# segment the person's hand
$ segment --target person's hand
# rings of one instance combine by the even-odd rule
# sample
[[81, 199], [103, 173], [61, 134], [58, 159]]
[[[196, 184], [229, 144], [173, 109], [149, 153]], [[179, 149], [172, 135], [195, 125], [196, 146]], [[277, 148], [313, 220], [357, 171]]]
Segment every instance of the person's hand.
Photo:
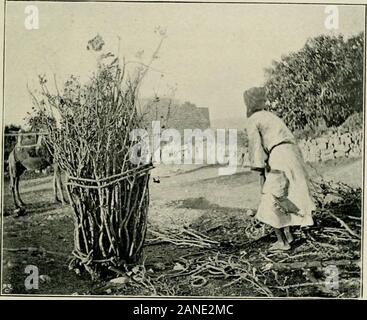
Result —
[[275, 202], [275, 207], [278, 212], [285, 215], [289, 215], [289, 213], [286, 208], [283, 207], [279, 202]]

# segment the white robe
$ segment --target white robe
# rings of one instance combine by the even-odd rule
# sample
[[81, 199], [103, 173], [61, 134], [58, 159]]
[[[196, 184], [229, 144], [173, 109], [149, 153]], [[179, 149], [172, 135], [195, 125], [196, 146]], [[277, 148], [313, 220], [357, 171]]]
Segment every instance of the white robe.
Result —
[[[280, 213], [275, 204], [274, 199], [276, 199], [277, 187], [273, 185], [275, 180], [271, 179], [266, 180], [263, 189], [266, 193], [263, 193], [259, 205], [256, 216], [259, 220], [276, 228], [280, 228], [293, 225], [306, 226], [313, 224], [312, 211], [316, 209], [309, 190], [309, 183], [301, 152], [293, 135], [280, 118], [268, 111], [260, 111], [255, 113], [248, 118], [248, 127], [247, 127], [249, 142], [250, 161], [252, 169], [257, 170], [266, 168], [267, 163], [271, 170], [277, 170], [283, 172], [289, 181], [287, 193], [287, 199], [297, 207], [297, 212]], [[266, 172], [265, 176], [271, 173]]]

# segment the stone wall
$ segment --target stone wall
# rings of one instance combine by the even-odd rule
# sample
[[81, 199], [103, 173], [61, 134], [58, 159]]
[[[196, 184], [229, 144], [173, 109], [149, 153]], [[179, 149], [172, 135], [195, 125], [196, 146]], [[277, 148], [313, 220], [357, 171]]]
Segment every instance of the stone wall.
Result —
[[[299, 141], [299, 146], [306, 162], [320, 162], [340, 158], [357, 158], [362, 156], [363, 148], [363, 135], [362, 131], [354, 131], [352, 132], [335, 132], [321, 137], [310, 139], [303, 139]], [[245, 148], [238, 152], [240, 158], [239, 162], [245, 166], [249, 165], [249, 156], [248, 149]]]
[[333, 133], [328, 135], [313, 139], [306, 140], [302, 140], [298, 143], [303, 154], [303, 156], [306, 162], [316, 162], [345, 157], [346, 158], [356, 158], [362, 156], [363, 146], [363, 138], [362, 131], [356, 131], [352, 132], [347, 132], [343, 133], [339, 132]]

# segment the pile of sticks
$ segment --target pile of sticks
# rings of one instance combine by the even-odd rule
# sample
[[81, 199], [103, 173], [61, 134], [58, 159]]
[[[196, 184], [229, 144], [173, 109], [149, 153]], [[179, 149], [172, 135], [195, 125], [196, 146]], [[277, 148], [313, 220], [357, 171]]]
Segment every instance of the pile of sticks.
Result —
[[136, 263], [140, 260], [147, 227], [147, 218], [149, 203], [149, 179], [152, 166], [142, 153], [140, 158], [131, 161], [131, 156], [144, 149], [139, 147], [142, 139], [132, 140], [131, 133], [134, 129], [143, 127], [143, 117], [139, 112], [137, 98], [139, 86], [146, 69], [138, 68], [133, 76], [126, 76], [125, 63], [121, 66], [118, 59], [109, 53], [107, 62], [100, 58], [97, 70], [85, 85], [73, 76], [66, 82], [62, 93], [57, 88], [57, 94], [51, 94], [48, 89], [46, 79], [40, 77], [41, 98], [32, 95], [39, 111], [39, 116], [47, 131], [46, 141], [57, 163], [67, 173], [67, 189], [70, 202], [74, 212], [74, 258], [69, 268], [84, 268], [95, 279], [115, 268], [120, 268], [125, 264]]
[[179, 246], [193, 247], [202, 248], [213, 248], [219, 245], [219, 242], [211, 239], [207, 236], [199, 232], [189, 228], [181, 228], [179, 229], [169, 229], [157, 231], [152, 229], [148, 230], [151, 237], [147, 239], [146, 243], [150, 245], [164, 243], [170, 243]]
[[[224, 281], [223, 287], [244, 286], [260, 296], [285, 295], [289, 296], [321, 294], [325, 296], [343, 295], [343, 292], [327, 290], [325, 286], [325, 276], [324, 271], [330, 266], [339, 269], [339, 284], [341, 288], [353, 288], [354, 292], [358, 292], [360, 268], [360, 244], [361, 215], [351, 216], [349, 211], [340, 210], [335, 212], [334, 208], [345, 208], [345, 204], [359, 208], [361, 200], [361, 190], [344, 184], [323, 181], [319, 193], [320, 203], [314, 216], [316, 221], [315, 226], [296, 231], [296, 238], [301, 243], [290, 252], [271, 253], [267, 251], [268, 243], [262, 243], [268, 232], [262, 228], [260, 233], [251, 231], [255, 222], [248, 220], [243, 222], [248, 224], [243, 235], [250, 240], [251, 247], [241, 248], [240, 252], [221, 250], [221, 243], [210, 238], [209, 234], [204, 234], [192, 229], [185, 229], [157, 231], [150, 230], [150, 234], [155, 237], [148, 241], [148, 245], [162, 242], [171, 243], [179, 246], [192, 247], [193, 251], [175, 259], [179, 267], [157, 275], [146, 272], [138, 280], [155, 294], [167, 294], [167, 290], [160, 291], [164, 283], [180, 283], [180, 278], [184, 284], [189, 281], [191, 288], [204, 288], [209, 283], [214, 280]], [[333, 203], [325, 203], [325, 197], [332, 194], [336, 197]], [[297, 275], [297, 279], [290, 276]]]

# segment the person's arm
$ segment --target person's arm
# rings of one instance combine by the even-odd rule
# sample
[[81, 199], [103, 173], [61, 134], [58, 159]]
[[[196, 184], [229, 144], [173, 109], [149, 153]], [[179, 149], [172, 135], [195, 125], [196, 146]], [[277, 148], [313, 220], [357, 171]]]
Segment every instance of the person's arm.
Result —
[[251, 170], [256, 171], [260, 173], [260, 180], [261, 188], [265, 181], [265, 172], [267, 164], [267, 155], [264, 150], [262, 144], [262, 139], [258, 128], [254, 122], [249, 122], [248, 125], [247, 130], [249, 142], [248, 144], [249, 148]]

